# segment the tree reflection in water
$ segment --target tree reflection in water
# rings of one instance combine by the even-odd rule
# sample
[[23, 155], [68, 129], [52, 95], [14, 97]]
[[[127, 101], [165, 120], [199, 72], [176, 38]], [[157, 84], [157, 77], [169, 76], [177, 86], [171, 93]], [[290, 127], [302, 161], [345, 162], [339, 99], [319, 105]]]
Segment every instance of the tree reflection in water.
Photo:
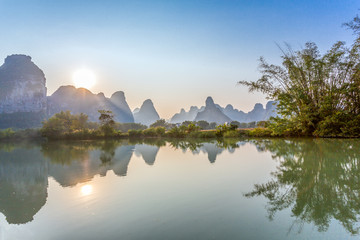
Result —
[[252, 141], [258, 148], [270, 151], [273, 158], [280, 162], [276, 171], [272, 173], [273, 179], [265, 184], [255, 184], [253, 191], [244, 195], [249, 198], [257, 196], [263, 196], [268, 199], [267, 208], [269, 215], [270, 221], [277, 212], [290, 207], [292, 212], [296, 218], [296, 222], [300, 222], [300, 231], [304, 223], [312, 223], [316, 225], [319, 231], [326, 231], [332, 219], [336, 219], [343, 225], [346, 230], [352, 234], [359, 234], [360, 194], [360, 140], [348, 139], [318, 139], [286, 140], [279, 139], [275, 140], [270, 140]]

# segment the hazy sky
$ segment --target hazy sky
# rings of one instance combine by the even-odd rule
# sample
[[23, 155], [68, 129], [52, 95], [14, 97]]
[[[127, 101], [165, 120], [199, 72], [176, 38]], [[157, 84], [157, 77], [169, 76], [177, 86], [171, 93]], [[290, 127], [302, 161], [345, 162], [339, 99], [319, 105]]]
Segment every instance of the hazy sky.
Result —
[[32, 56], [33, 60], [45, 73], [47, 79], [48, 95], [52, 94], [59, 86], [72, 84], [72, 74], [78, 69], [84, 67], [92, 70], [97, 76], [97, 84], [89, 90], [95, 93], [102, 92], [109, 98], [114, 91], [123, 90], [131, 109], [141, 105], [145, 99], [152, 99], [161, 117], [168, 118], [183, 107], [187, 110], [192, 105], [203, 106], [207, 96], [212, 96], [215, 102], [224, 105], [230, 103], [235, 107], [249, 112], [256, 102], [266, 103], [265, 97], [258, 93], [248, 93], [247, 89], [235, 84], [240, 80], [256, 80], [258, 76], [258, 58], [263, 55], [269, 62], [280, 63], [280, 51], [275, 44], [287, 42], [295, 49], [299, 49], [308, 41], [315, 41], [321, 50], [326, 51], [337, 39], [351, 43], [354, 37], [351, 32], [342, 27], [342, 23], [350, 21], [360, 10], [360, 0], [350, 0], [257, 1], [207, 0], [121, 1], [31, 0], [0, 0], [0, 59], [12, 54], [26, 54]]

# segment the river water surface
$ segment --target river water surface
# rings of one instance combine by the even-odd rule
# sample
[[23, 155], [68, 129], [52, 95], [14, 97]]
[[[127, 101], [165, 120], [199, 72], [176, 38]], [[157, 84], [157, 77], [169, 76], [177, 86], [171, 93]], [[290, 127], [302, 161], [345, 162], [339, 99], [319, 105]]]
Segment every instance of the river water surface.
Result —
[[90, 141], [26, 143], [0, 143], [0, 239], [147, 239], [353, 239], [359, 239], [360, 195], [360, 140], [338, 139], [264, 139], [260, 140], [228, 140], [220, 142], [182, 141]]

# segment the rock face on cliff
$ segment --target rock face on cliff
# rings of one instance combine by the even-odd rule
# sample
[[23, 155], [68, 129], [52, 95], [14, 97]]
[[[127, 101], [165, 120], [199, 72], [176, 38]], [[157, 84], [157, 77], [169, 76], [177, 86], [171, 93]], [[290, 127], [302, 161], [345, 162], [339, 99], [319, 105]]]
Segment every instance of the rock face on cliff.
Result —
[[98, 121], [99, 114], [97, 110], [109, 110], [113, 112], [115, 121], [124, 123], [125, 122], [134, 122], [133, 116], [129, 107], [127, 103], [123, 92], [116, 92], [112, 95], [110, 99], [105, 97], [103, 93], [95, 94], [84, 88], [76, 88], [73, 86], [61, 86], [58, 90], [53, 93], [48, 99], [48, 109], [49, 117], [61, 111], [65, 111], [69, 110], [74, 114], [84, 113], [84, 114], [88, 115], [90, 121]]
[[4, 63], [0, 68], [0, 128], [6, 128], [10, 127], [21, 128], [39, 127], [42, 121], [46, 118], [46, 110], [47, 106], [46, 95], [46, 81], [45, 76], [41, 69], [32, 62], [30, 56], [22, 55], [11, 55], [6, 58]]
[[181, 109], [180, 113], [177, 113], [171, 118], [170, 123], [181, 123], [185, 121], [193, 121], [195, 118], [197, 114], [200, 110], [199, 108], [195, 106], [191, 106], [189, 111], [187, 112], [183, 109]]
[[218, 124], [222, 124], [227, 122], [230, 123], [231, 121], [231, 119], [222, 112], [222, 110], [217, 107], [214, 103], [213, 99], [210, 97], [209, 96], [206, 100], [206, 102], [205, 109], [201, 112], [198, 113], [194, 120], [195, 121], [206, 120], [204, 121], [211, 122], [215, 122]]
[[140, 123], [148, 126], [160, 119], [160, 118], [151, 100], [149, 99], [148, 99], [144, 101], [139, 111], [134, 113], [134, 119], [136, 123]]

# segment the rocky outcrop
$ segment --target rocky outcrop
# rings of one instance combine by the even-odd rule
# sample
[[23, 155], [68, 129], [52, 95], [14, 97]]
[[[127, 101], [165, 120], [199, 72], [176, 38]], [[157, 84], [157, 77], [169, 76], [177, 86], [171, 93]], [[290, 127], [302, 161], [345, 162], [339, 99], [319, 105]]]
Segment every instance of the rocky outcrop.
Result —
[[189, 111], [187, 112], [183, 109], [181, 109], [180, 113], [177, 113], [171, 118], [170, 123], [181, 123], [185, 121], [193, 121], [195, 118], [197, 114], [200, 110], [199, 108], [195, 106], [191, 106]]
[[123, 92], [116, 92], [112, 95], [110, 99], [105, 97], [103, 93], [95, 94], [84, 88], [77, 88], [70, 86], [62, 86], [49, 97], [48, 98], [48, 111], [49, 117], [61, 111], [65, 111], [69, 110], [74, 114], [84, 113], [84, 114], [88, 115], [90, 121], [98, 121], [99, 114], [97, 110], [109, 110], [113, 112], [115, 121], [124, 123], [125, 122], [134, 122], [134, 120], [130, 109], [127, 103]]
[[42, 121], [46, 118], [46, 110], [47, 106], [46, 95], [46, 79], [42, 70], [32, 62], [30, 56], [22, 55], [11, 55], [6, 58], [4, 63], [0, 68], [0, 128], [14, 127], [19, 128], [27, 128], [40, 126]]
[[140, 109], [138, 112], [134, 113], [134, 119], [136, 123], [140, 123], [148, 126], [160, 119], [160, 118], [154, 106], [152, 101], [150, 99], [146, 99], [148, 100], [145, 100]]
[[204, 120], [208, 122], [215, 122], [218, 124], [222, 124], [227, 122], [230, 123], [231, 121], [231, 119], [222, 112], [214, 103], [213, 99], [210, 97], [209, 97], [206, 99], [206, 103], [205, 108], [202, 112], [198, 112], [197, 116], [195, 117], [194, 121], [197, 121]]

